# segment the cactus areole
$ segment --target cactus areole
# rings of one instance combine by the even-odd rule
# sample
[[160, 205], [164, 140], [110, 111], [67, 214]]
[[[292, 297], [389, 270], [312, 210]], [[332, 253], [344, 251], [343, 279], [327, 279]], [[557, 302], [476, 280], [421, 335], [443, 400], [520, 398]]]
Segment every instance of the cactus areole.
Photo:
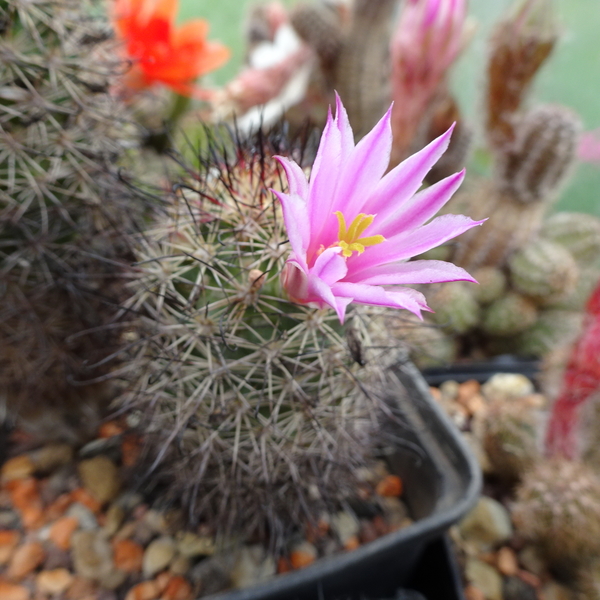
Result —
[[333, 307], [342, 323], [350, 302], [407, 309], [420, 317], [422, 310], [430, 311], [422, 294], [405, 285], [456, 281], [475, 281], [465, 270], [448, 262], [433, 260], [406, 261], [412, 257], [439, 245], [482, 223], [461, 215], [445, 215], [432, 219], [459, 187], [464, 177], [464, 169], [419, 192], [425, 176], [447, 148], [452, 128], [386, 174], [392, 145], [391, 108], [367, 135], [356, 145], [344, 106], [337, 96], [336, 117], [329, 114], [309, 181], [300, 167], [288, 158], [278, 157], [286, 173], [289, 186], [288, 194], [272, 190], [280, 200], [292, 250], [282, 274], [282, 284], [293, 301]]

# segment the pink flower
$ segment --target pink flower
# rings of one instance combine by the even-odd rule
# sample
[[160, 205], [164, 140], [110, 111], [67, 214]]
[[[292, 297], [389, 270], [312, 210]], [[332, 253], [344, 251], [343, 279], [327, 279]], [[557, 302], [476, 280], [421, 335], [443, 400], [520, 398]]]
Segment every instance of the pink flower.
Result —
[[286, 172], [290, 193], [274, 192], [282, 203], [284, 219], [292, 250], [282, 273], [282, 285], [295, 302], [332, 306], [343, 323], [346, 307], [352, 302], [408, 309], [420, 317], [422, 310], [429, 310], [423, 295], [405, 285], [463, 280], [475, 281], [466, 271], [450, 263], [430, 260], [406, 261], [412, 257], [439, 245], [480, 223], [462, 215], [446, 214], [429, 221], [450, 198], [464, 179], [464, 171], [453, 175], [417, 193], [426, 174], [448, 147], [451, 129], [385, 175], [391, 153], [392, 135], [390, 121], [391, 108], [373, 129], [356, 146], [346, 112], [338, 96], [335, 120], [329, 113], [309, 182], [298, 164], [282, 157], [277, 157]]
[[584, 133], [581, 137], [578, 149], [578, 156], [580, 160], [587, 162], [600, 164], [600, 127], [598, 129]]
[[444, 80], [446, 72], [456, 59], [470, 37], [471, 26], [467, 18], [467, 0], [411, 0], [404, 3], [396, 29], [391, 41], [390, 50], [392, 69], [392, 93], [395, 104], [392, 117], [396, 151], [393, 158], [396, 164], [410, 145], [421, 118]]

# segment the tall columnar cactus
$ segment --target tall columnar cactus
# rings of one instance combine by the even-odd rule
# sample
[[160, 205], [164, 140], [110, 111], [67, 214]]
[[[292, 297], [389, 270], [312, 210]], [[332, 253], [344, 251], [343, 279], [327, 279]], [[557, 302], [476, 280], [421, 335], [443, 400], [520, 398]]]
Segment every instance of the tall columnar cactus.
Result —
[[557, 32], [549, 0], [519, 0], [510, 15], [497, 26], [492, 38], [490, 59], [488, 67], [487, 128], [490, 141], [494, 148], [500, 148], [515, 138], [515, 120], [527, 92], [534, 77], [551, 52], [557, 40]]
[[[92, 15], [90, 3], [77, 0], [41, 0], [37, 2], [18, 1], [0, 3], [0, 22], [3, 26], [0, 56], [0, 285], [2, 296], [0, 315], [0, 388], [11, 408], [21, 401], [31, 406], [69, 406], [72, 414], [92, 393], [81, 383], [106, 374], [106, 367], [92, 366], [115, 345], [118, 330], [101, 327], [112, 320], [124, 271], [120, 262], [127, 251], [124, 232], [133, 228], [140, 211], [118, 174], [115, 163], [136, 140], [121, 107], [108, 90], [122, 67], [114, 57], [106, 20]], [[93, 332], [87, 337], [79, 335], [84, 329]]]

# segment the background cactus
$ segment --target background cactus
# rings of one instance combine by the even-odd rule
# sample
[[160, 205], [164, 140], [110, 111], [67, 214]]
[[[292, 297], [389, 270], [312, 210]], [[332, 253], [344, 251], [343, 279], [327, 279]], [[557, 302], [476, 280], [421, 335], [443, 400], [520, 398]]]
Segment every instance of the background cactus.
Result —
[[186, 505], [193, 522], [209, 519], [224, 531], [234, 528], [248, 535], [268, 536], [276, 546], [284, 534], [328, 506], [336, 505], [353, 489], [355, 466], [365, 463], [373, 448], [372, 430], [378, 420], [377, 399], [372, 393], [383, 380], [382, 365], [391, 354], [383, 343], [369, 341], [376, 322], [370, 309], [356, 310], [343, 331], [334, 312], [297, 305], [283, 298], [278, 278], [288, 251], [280, 205], [268, 188], [281, 188], [281, 174], [269, 144], [234, 148], [222, 154], [214, 141], [208, 159], [201, 159], [201, 171], [180, 184], [163, 218], [139, 240], [138, 257], [140, 272], [129, 307], [147, 315], [135, 369], [134, 391], [121, 401], [141, 409], [151, 463], [169, 478], [168, 495]]
[[[19, 405], [30, 416], [50, 405], [75, 420], [78, 414], [89, 421], [84, 406], [98, 403], [99, 383], [108, 372], [101, 359], [113, 351], [120, 334], [114, 322], [117, 304], [123, 297], [124, 261], [128, 251], [125, 232], [134, 228], [140, 215], [141, 203], [132, 201], [133, 195], [117, 173], [116, 161], [135, 143], [135, 133], [118, 102], [109, 93], [110, 84], [123, 68], [113, 57], [108, 27], [103, 17], [92, 15], [91, 4], [77, 0], [43, 0], [34, 3], [19, 0], [0, 3], [0, 19], [3, 29], [0, 45], [0, 263], [0, 386], [3, 400], [13, 414]], [[94, 386], [82, 385], [89, 380], [96, 382]]]
[[482, 330], [488, 333], [500, 337], [511, 336], [524, 331], [530, 327], [535, 323], [537, 316], [537, 310], [534, 303], [520, 294], [513, 292], [508, 293], [494, 301], [485, 311], [482, 322]]
[[551, 304], [568, 296], [575, 288], [579, 275], [579, 270], [576, 262], [572, 255], [564, 247], [546, 240], [538, 239], [516, 252], [509, 260], [509, 268], [511, 281], [514, 288], [523, 294], [536, 300], [538, 304]]
[[527, 473], [516, 494], [516, 502], [513, 509], [513, 519], [517, 528], [522, 535], [536, 544], [550, 564], [563, 571], [573, 571], [600, 554], [600, 481], [596, 473], [588, 467], [580, 463], [561, 459], [541, 461]]

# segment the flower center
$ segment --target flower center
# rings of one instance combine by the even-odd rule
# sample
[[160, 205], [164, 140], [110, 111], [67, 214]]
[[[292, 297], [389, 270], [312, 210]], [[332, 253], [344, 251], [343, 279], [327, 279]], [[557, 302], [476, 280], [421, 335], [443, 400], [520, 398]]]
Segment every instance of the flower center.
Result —
[[344, 216], [339, 210], [334, 213], [337, 216], [339, 224], [338, 242], [334, 245], [341, 247], [343, 256], [347, 258], [351, 256], [353, 252], [364, 253], [365, 247], [374, 246], [386, 240], [383, 235], [377, 235], [364, 237], [360, 237], [363, 232], [370, 226], [374, 219], [375, 215], [368, 215], [361, 213], [356, 216], [348, 228]]

